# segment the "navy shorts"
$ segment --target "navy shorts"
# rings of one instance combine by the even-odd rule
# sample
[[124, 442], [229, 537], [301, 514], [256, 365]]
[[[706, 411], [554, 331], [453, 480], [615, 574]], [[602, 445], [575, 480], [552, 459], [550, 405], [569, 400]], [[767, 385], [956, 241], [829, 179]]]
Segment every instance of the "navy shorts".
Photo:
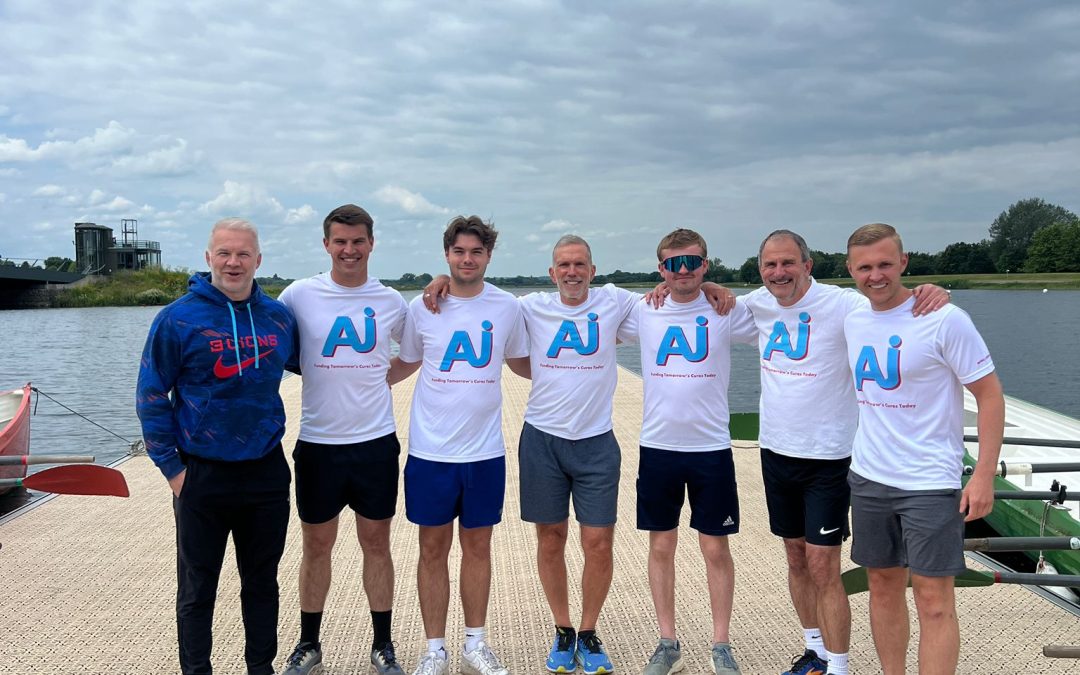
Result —
[[668, 531], [678, 527], [685, 493], [689, 495], [691, 511], [690, 526], [704, 535], [723, 536], [737, 533], [739, 528], [739, 507], [733, 457], [730, 449], [706, 452], [683, 452], [655, 449], [641, 446], [637, 488], [637, 529], [653, 531]]
[[539, 430], [526, 422], [523, 427], [519, 442], [520, 502], [522, 519], [528, 522], [543, 524], [561, 523], [569, 518], [569, 503], [572, 497], [576, 518], [580, 524], [595, 527], [609, 527], [616, 523], [621, 451], [612, 431], [593, 437], [577, 440], [567, 440]]
[[298, 440], [293, 453], [296, 484], [297, 509], [302, 523], [319, 524], [327, 522], [338, 516], [347, 504], [358, 515], [371, 520], [384, 520], [395, 515], [398, 491], [400, 445], [395, 434], [391, 434], [364, 442], [340, 445], [330, 445]]
[[805, 538], [808, 543], [821, 546], [839, 546], [849, 536], [848, 519], [850, 492], [847, 480], [850, 458], [828, 460], [791, 457], [761, 448], [761, 465], [771, 532], [780, 537], [791, 539]]
[[505, 489], [506, 466], [504, 457], [465, 463], [437, 462], [423, 459], [410, 455], [407, 460], [404, 475], [406, 514], [408, 520], [417, 525], [433, 527], [445, 525], [459, 517], [462, 528], [474, 528], [492, 526], [501, 521]]
[[959, 509], [962, 493], [961, 489], [918, 490], [908, 491], [874, 482], [850, 471], [849, 478], [852, 496], [853, 541], [851, 555], [853, 562], [871, 568], [909, 567], [912, 573], [930, 577], [957, 576], [966, 570], [963, 551], [964, 515]]

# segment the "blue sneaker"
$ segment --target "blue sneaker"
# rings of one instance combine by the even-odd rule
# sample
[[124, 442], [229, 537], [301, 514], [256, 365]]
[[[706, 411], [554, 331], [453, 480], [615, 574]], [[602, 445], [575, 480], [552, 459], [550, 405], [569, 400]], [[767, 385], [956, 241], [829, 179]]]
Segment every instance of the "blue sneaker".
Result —
[[576, 668], [574, 656], [576, 641], [575, 631], [557, 627], [553, 645], [546, 662], [546, 667], [549, 672], [556, 673], [572, 673]]
[[574, 656], [576, 661], [582, 668], [585, 675], [596, 675], [614, 672], [614, 668], [598, 636], [593, 632], [588, 632], [583, 636], [579, 636]]
[[814, 650], [806, 649], [803, 655], [794, 658], [790, 668], [782, 672], [781, 675], [825, 675], [828, 669], [827, 662], [819, 658], [817, 654]]

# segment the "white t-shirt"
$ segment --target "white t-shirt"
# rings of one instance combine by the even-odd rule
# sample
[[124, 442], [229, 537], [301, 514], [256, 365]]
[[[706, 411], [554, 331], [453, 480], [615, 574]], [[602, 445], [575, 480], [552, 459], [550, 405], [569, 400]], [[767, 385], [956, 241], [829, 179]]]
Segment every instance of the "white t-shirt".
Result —
[[987, 348], [967, 313], [951, 304], [928, 316], [912, 317], [913, 297], [895, 308], [877, 313], [868, 307], [853, 311], [846, 319], [845, 330], [859, 410], [859, 424], [854, 444], [851, 469], [869, 480], [905, 490], [959, 488], [962, 468], [963, 444], [963, 386], [990, 374], [995, 369]]
[[293, 312], [299, 328], [300, 363], [303, 379], [300, 439], [310, 442], [337, 445], [363, 442], [393, 433], [395, 429], [391, 394], [386, 378], [390, 358], [391, 340], [400, 343], [408, 307], [399, 293], [371, 277], [360, 287], [345, 287], [334, 282], [328, 272], [313, 277], [293, 282], [278, 297]]
[[805, 295], [791, 307], [783, 307], [764, 286], [740, 298], [752, 312], [757, 329], [761, 374], [760, 425], [759, 439], [760, 445], [782, 455], [801, 458], [831, 460], [850, 456], [858, 418], [844, 331], [844, 318], [855, 309], [869, 306], [869, 301], [857, 291], [819, 283], [812, 279]]
[[655, 309], [646, 303], [638, 304], [619, 332], [621, 340], [640, 342], [644, 395], [644, 406], [640, 445], [652, 448], [686, 452], [701, 452], [727, 449], [731, 446], [727, 395], [730, 376], [730, 350], [732, 342], [752, 344], [757, 340], [757, 331], [746, 305], [737, 303], [728, 316], [719, 316], [701, 293], [695, 301], [680, 304], [669, 297], [661, 308]]
[[587, 300], [579, 306], [564, 305], [557, 292], [532, 293], [520, 299], [530, 342], [532, 384], [524, 420], [539, 430], [564, 439], [578, 440], [603, 434], [612, 429], [612, 403], [617, 380], [616, 339], [619, 327], [643, 296], [608, 284], [602, 287], [589, 289]]
[[510, 294], [486, 282], [481, 294], [468, 298], [449, 296], [440, 304], [441, 314], [430, 314], [419, 296], [410, 303], [404, 336], [401, 343], [400, 358], [409, 363], [423, 361], [411, 406], [408, 453], [425, 460], [458, 463], [479, 461], [504, 456], [505, 447], [501, 426], [501, 378], [504, 359], [528, 356], [528, 342], [519, 302]]

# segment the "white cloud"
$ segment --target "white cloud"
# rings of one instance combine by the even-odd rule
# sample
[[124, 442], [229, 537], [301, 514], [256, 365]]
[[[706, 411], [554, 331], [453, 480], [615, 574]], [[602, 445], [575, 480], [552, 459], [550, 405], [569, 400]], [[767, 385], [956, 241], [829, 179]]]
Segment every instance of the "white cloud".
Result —
[[192, 172], [203, 160], [203, 153], [189, 149], [187, 140], [177, 139], [171, 146], [150, 151], [142, 155], [126, 156], [119, 157], [112, 164], [115, 168], [135, 174], [154, 176], [178, 176]]
[[545, 232], [556, 232], [562, 234], [572, 233], [580, 230], [580, 227], [564, 219], [555, 219], [545, 223], [540, 227], [540, 231]]
[[318, 218], [318, 214], [312, 206], [306, 204], [298, 208], [290, 209], [286, 212], [284, 220], [285, 224], [301, 224], [315, 222]]
[[32, 196], [39, 197], [60, 197], [64, 196], [68, 193], [63, 187], [53, 184], [48, 184], [37, 188], [32, 192]]
[[409, 191], [403, 188], [391, 185], [385, 185], [376, 191], [374, 196], [379, 200], [385, 203], [397, 206], [407, 213], [414, 215], [437, 215], [450, 213], [450, 209], [430, 203], [422, 194]]
[[284, 209], [280, 202], [260, 186], [245, 184], [227, 179], [224, 184], [222, 193], [213, 199], [203, 204], [199, 209], [205, 212], [221, 215], [230, 215], [244, 217], [255, 217], [268, 214], [276, 215], [282, 213]]
[[135, 203], [127, 199], [117, 195], [114, 199], [107, 203], [96, 208], [98, 208], [107, 212], [115, 212], [130, 211], [136, 207]]

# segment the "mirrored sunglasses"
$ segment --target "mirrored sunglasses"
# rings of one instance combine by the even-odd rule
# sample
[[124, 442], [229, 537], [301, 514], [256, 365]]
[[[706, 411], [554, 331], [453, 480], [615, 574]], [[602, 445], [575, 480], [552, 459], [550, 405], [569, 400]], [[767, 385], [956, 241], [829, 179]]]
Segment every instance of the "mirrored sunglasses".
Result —
[[704, 257], [696, 255], [688, 255], [684, 254], [667, 258], [662, 263], [665, 269], [670, 272], [677, 273], [684, 265], [688, 272], [692, 272], [701, 267], [704, 263]]

